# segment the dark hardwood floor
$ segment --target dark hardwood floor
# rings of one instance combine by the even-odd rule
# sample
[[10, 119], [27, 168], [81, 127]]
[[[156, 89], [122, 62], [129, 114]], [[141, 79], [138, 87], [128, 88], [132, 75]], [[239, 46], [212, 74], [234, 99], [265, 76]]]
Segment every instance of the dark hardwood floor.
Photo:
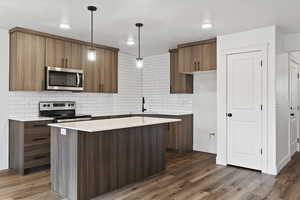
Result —
[[[186, 155], [180, 155], [172, 153], [167, 153], [167, 170], [160, 175], [150, 178], [143, 182], [131, 185], [111, 193], [99, 197], [94, 200], [107, 200], [116, 199], [121, 200], [156, 199], [165, 200], [169, 199], [180, 200], [196, 200], [203, 199], [212, 200], [217, 199], [236, 200], [234, 199], [257, 200], [261, 199], [268, 200], [277, 200], [281, 199], [292, 200], [300, 200], [300, 153], [296, 154], [288, 165], [277, 177], [262, 174], [255, 171], [240, 168], [219, 166], [215, 165], [215, 156], [210, 154], [194, 152]], [[62, 199], [50, 192], [50, 184], [49, 171], [44, 171], [24, 176], [18, 175], [12, 171], [7, 170], [0, 172], [0, 200], [14, 200], [18, 199], [27, 200], [60, 200]]]

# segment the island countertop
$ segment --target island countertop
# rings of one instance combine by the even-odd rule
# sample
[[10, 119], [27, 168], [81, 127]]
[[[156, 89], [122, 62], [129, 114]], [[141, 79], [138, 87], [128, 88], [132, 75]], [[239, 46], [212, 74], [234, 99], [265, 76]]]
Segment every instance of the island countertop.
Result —
[[169, 123], [182, 121], [180, 120], [182, 119], [159, 118], [149, 117], [125, 117], [127, 118], [123, 118], [105, 119], [99, 120], [81, 121], [77, 122], [59, 123], [53, 123], [49, 124], [49, 126], [54, 127], [74, 130], [86, 132], [98, 132], [112, 130], [120, 129], [137, 127]]

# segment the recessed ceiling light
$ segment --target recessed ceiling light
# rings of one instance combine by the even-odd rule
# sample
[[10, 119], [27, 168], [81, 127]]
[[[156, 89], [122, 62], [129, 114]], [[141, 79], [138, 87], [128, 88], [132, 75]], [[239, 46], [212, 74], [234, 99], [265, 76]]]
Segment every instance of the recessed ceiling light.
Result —
[[202, 29], [208, 29], [212, 28], [212, 24], [210, 23], [205, 23], [203, 24], [202, 25]]
[[60, 26], [61, 29], [70, 29], [70, 25], [66, 23], [61, 23]]
[[131, 46], [135, 44], [135, 42], [133, 38], [131, 37], [129, 37], [127, 41], [127, 45]]

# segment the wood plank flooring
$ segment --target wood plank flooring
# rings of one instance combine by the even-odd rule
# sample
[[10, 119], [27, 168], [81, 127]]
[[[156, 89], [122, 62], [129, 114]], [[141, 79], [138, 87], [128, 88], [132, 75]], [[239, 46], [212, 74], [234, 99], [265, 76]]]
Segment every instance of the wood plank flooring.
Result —
[[[211, 154], [195, 152], [184, 155], [170, 153], [167, 154], [167, 170], [159, 175], [148, 179], [143, 182], [131, 185], [111, 193], [99, 197], [94, 200], [124, 200], [155, 199], [166, 200], [170, 199], [175, 200], [201, 200], [199, 199], [212, 200], [216, 199], [225, 200], [286, 200], [300, 200], [300, 153], [296, 154], [286, 168], [276, 177], [262, 174], [255, 171], [240, 168], [219, 166], [215, 165], [215, 156]], [[61, 200], [61, 198], [50, 192], [50, 185], [49, 170], [36, 173], [24, 176], [20, 176], [9, 170], [0, 172], [0, 200]]]

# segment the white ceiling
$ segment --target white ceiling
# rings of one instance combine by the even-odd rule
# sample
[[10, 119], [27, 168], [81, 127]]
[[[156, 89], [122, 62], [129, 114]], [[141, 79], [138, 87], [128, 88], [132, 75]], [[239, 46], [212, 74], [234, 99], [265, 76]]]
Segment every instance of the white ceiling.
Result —
[[[91, 5], [95, 5], [99, 7], [99, 11], [95, 14], [95, 42], [101, 44], [109, 45], [120, 48], [122, 52], [126, 52], [132, 54], [136, 54], [136, 46], [127, 47], [126, 42], [128, 36], [132, 36], [136, 38], [136, 29], [134, 25], [137, 22], [143, 22], [144, 26], [142, 30], [142, 55], [146, 56], [164, 53], [170, 48], [176, 47], [176, 44], [210, 38], [220, 35], [276, 24], [281, 27], [284, 32], [289, 33], [293, 33], [300, 32], [300, 27], [299, 23], [300, 15], [300, 0], [0, 0], [0, 27], [7, 28], [18, 26], [70, 37], [82, 40], [89, 40], [90, 21], [90, 13], [86, 10], [86, 6]], [[210, 30], [202, 30], [200, 24], [207, 21], [213, 22], [214, 27]], [[68, 22], [71, 26], [71, 30], [61, 30], [58, 25], [62, 22]]]

